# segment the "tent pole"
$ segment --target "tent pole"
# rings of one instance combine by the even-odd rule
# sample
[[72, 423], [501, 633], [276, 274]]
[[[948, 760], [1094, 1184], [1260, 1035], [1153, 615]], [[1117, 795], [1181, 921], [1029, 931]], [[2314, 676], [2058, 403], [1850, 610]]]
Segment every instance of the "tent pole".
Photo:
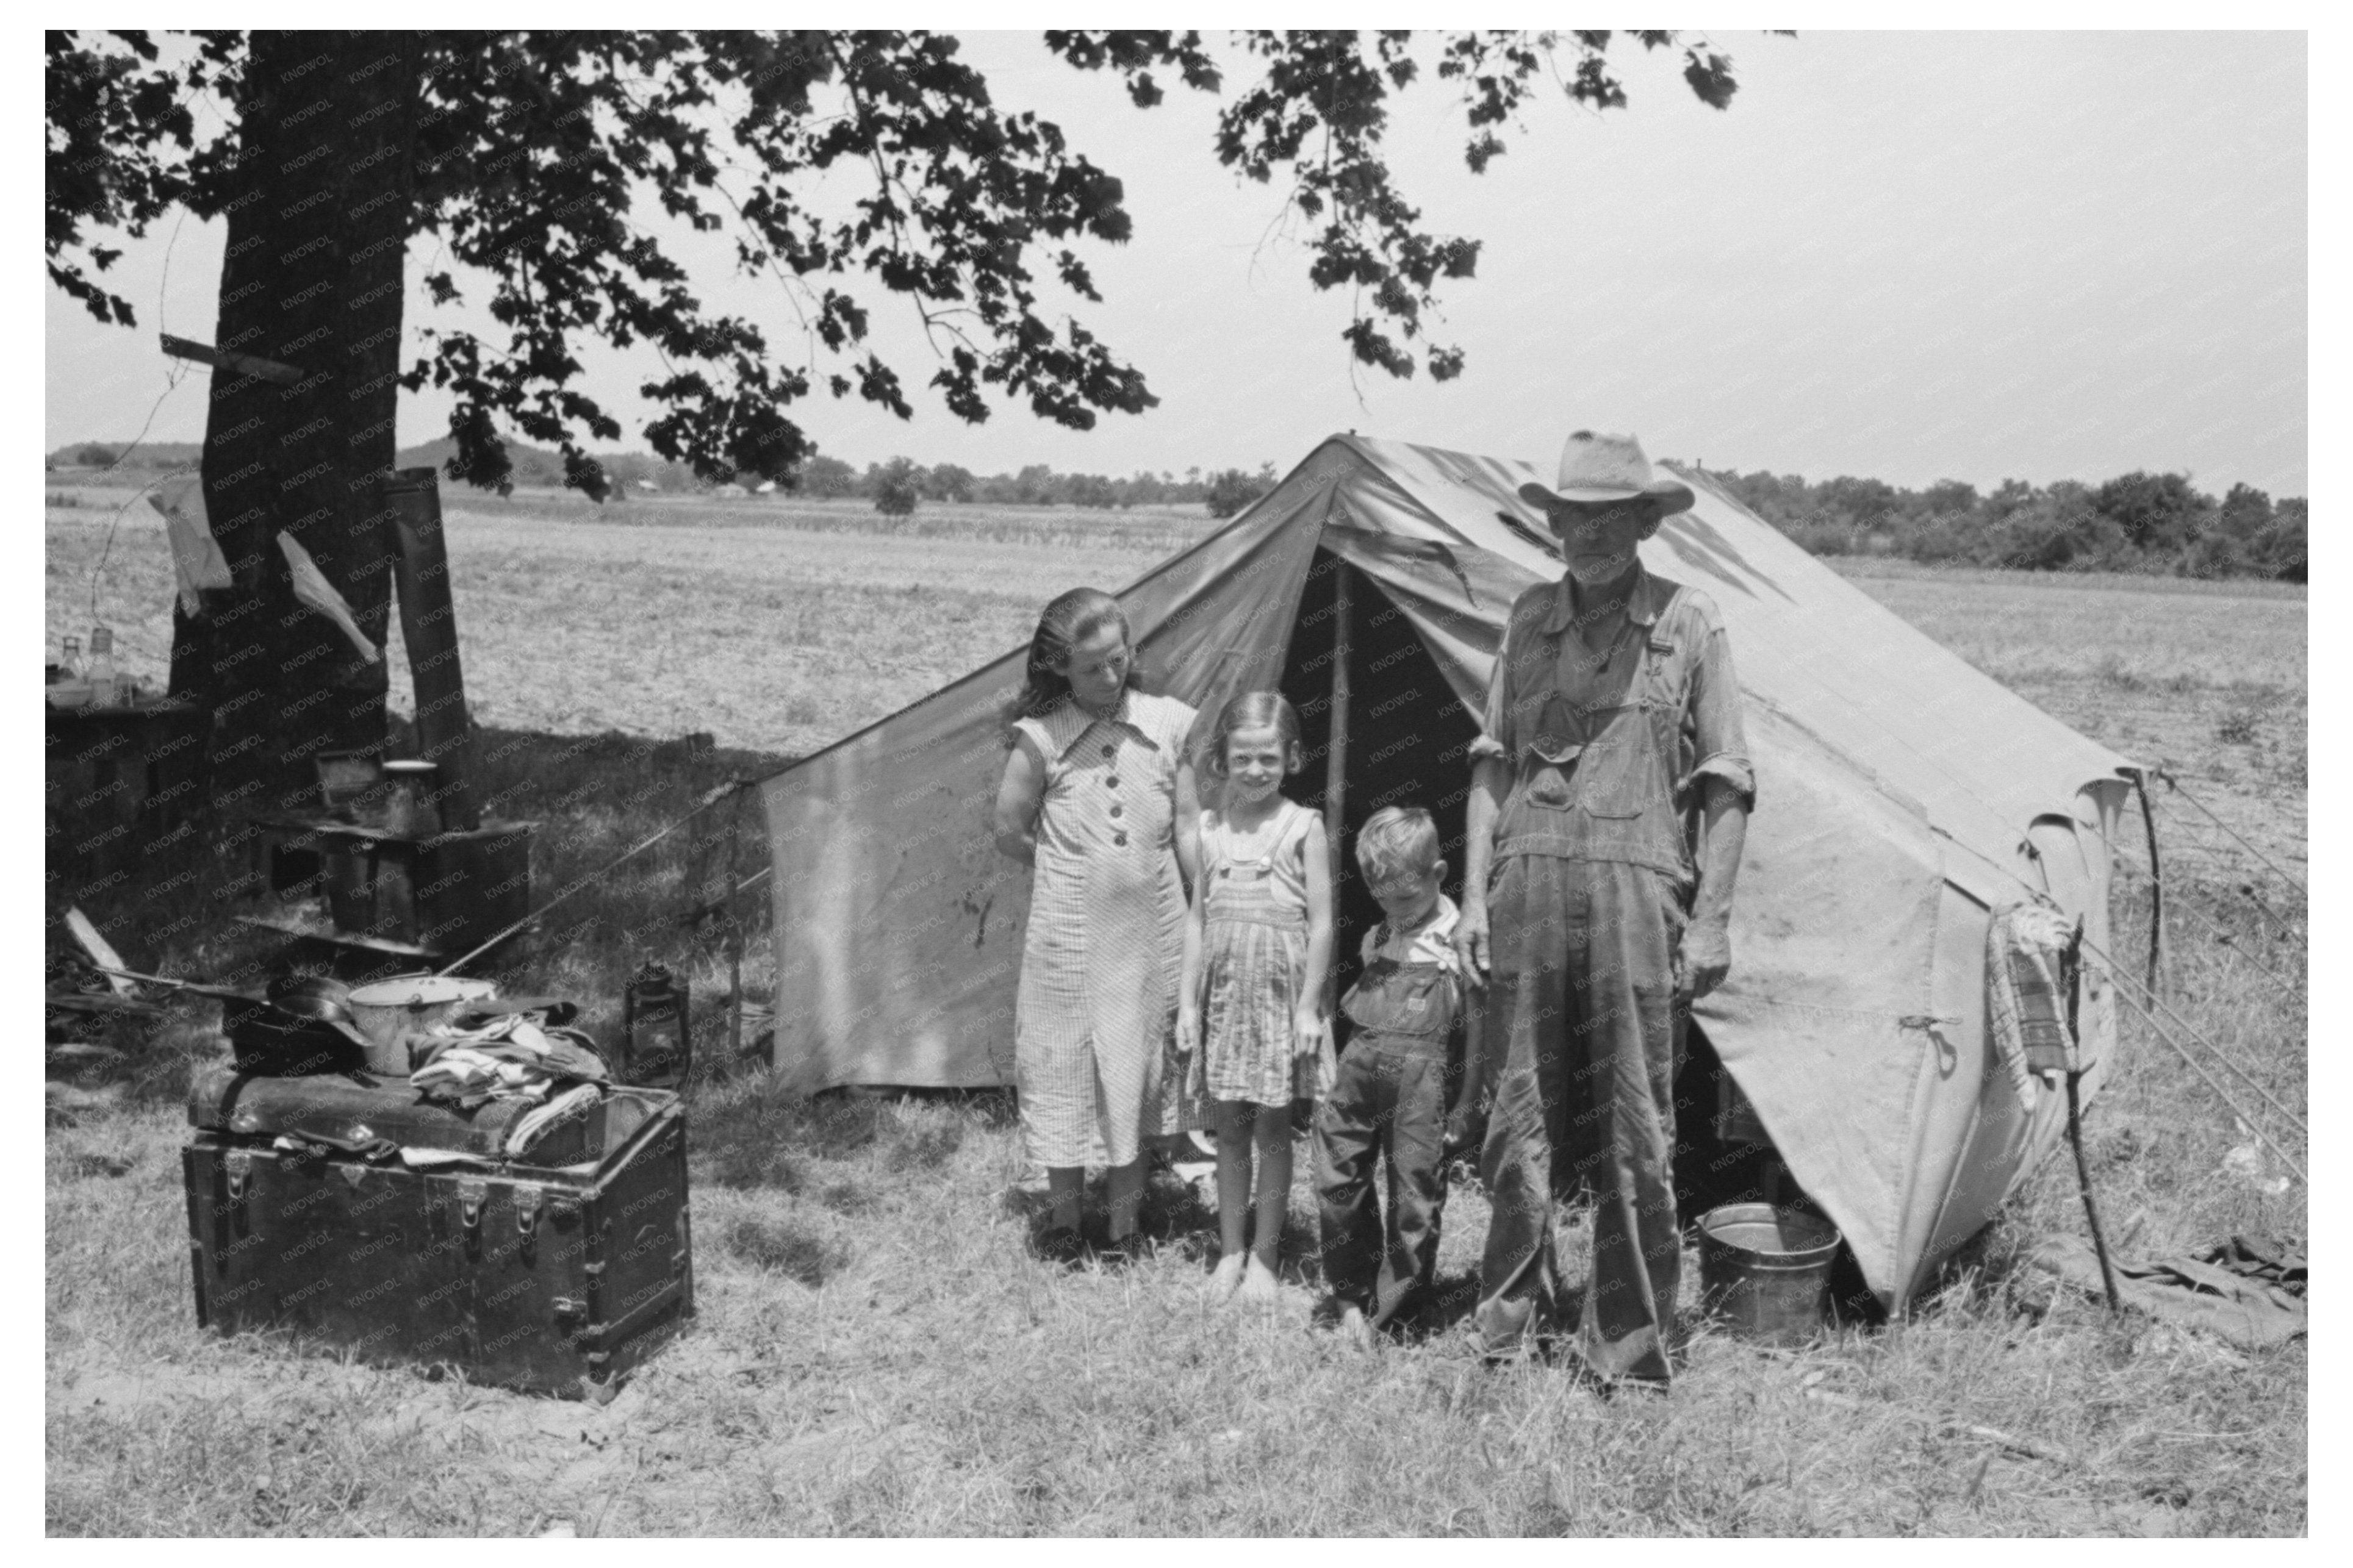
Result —
[[2147, 789], [2147, 770], [2135, 770], [2134, 777], [2144, 822], [2152, 887], [2152, 907], [2150, 938], [2146, 987], [2153, 1001], [2158, 999], [2165, 940], [2163, 915], [2163, 883], [2151, 801]]
[[[1345, 874], [1343, 849], [1346, 755], [1348, 743], [1351, 692], [1348, 669], [1352, 632], [1352, 606], [1348, 567], [1335, 556], [1332, 558], [1335, 579], [1333, 662], [1326, 773], [1324, 798], [1326, 832], [1331, 853], [1335, 923], [1338, 902], [1337, 889]], [[1327, 963], [1324, 1003], [1327, 1017], [1334, 1008], [1338, 964]]]

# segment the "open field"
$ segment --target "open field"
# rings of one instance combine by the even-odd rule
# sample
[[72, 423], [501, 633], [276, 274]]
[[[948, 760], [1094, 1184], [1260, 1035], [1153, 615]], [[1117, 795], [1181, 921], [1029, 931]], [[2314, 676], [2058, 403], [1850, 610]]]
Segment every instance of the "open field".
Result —
[[[2307, 1523], [2306, 1347], [2250, 1353], [2057, 1293], [2014, 1260], [2033, 1237], [2083, 1226], [2064, 1155], [2034, 1172], [2003, 1218], [1905, 1322], [1776, 1353], [1703, 1331], [1671, 1400], [1603, 1400], [1540, 1365], [1482, 1373], [1444, 1335], [1362, 1362], [1309, 1326], [1310, 1265], [1266, 1317], [1207, 1313], [1195, 1297], [1211, 1243], [1196, 1197], [1161, 1177], [1153, 1202], [1176, 1239], [1127, 1272], [1051, 1272], [1025, 1256], [1018, 1140], [1002, 1100], [788, 1100], [759, 1071], [713, 1075], [692, 1091], [699, 1320], [603, 1411], [204, 1335], [192, 1324], [177, 1154], [188, 1070], [211, 1047], [210, 1008], [184, 1005], [152, 1037], [124, 1037], [115, 1099], [47, 1136], [47, 1522], [52, 1533], [2301, 1533]], [[1107, 532], [973, 508], [965, 534], [878, 528], [847, 504], [770, 521], [744, 504], [581, 521], [553, 503], [453, 500], [449, 540], [465, 660], [504, 811], [562, 824], [536, 850], [534, 885], [560, 887], [672, 817], [716, 778], [776, 767], [1025, 640], [1039, 603], [1073, 582], [1119, 586], [1208, 524], [1174, 513]], [[2170, 770], [2267, 854], [2303, 874], [2306, 680], [2302, 590], [1875, 569], [1855, 563], [1862, 586], [2069, 722]], [[2242, 1234], [2306, 1235], [2304, 1187], [2274, 1194], [2224, 1163], [2244, 1138], [2187, 1067], [2128, 1021], [2122, 1068], [2086, 1130], [2111, 1234], [2129, 1254], [2159, 1257]], [[2305, 1103], [2305, 954], [2232, 889], [2252, 858], [2160, 794], [2168, 852], [2201, 879], [2176, 888], [2174, 1004], [2291, 1106]], [[507, 982], [580, 995], [594, 1030], [611, 1028], [621, 979], [649, 946], [689, 970], [700, 1040], [719, 1037], [717, 936], [673, 918], [720, 870], [722, 819], [642, 858], [517, 955]], [[172, 585], [158, 521], [142, 505], [122, 516], [97, 598], [138, 671], [162, 678]], [[48, 633], [84, 629], [111, 505], [47, 510]], [[249, 950], [210, 933], [130, 955], [165, 973], [223, 973]], [[1457, 1187], [1440, 1273], [1458, 1284], [1474, 1265], [1484, 1201]], [[757, 899], [746, 973], [765, 999], [768, 937]], [[2064, 1451], [2038, 1459], [1968, 1433], [1975, 1425]], [[754, 816], [737, 868], [763, 863]], [[1313, 1226], [1303, 1166], [1293, 1231]], [[702, 731], [718, 744], [643, 744]]]
[[[1846, 557], [1830, 562], [1874, 597], [1978, 667], [2084, 733], [2173, 775], [2266, 856], [2301, 879], [2306, 876], [2306, 591], [2300, 585], [2237, 581], [2212, 583], [2126, 575], [1934, 570], [1911, 563]], [[2188, 805], [2168, 799], [2161, 787], [2157, 799], [2164, 844], [2213, 866], [2253, 869], [2248, 854]]]
[[[657, 738], [707, 731], [722, 745], [802, 756], [1026, 641], [1042, 600], [1069, 584], [1121, 587], [1215, 526], [1198, 508], [1099, 512], [1063, 508], [926, 507], [910, 520], [881, 519], [863, 501], [649, 500], [607, 509], [543, 491], [504, 501], [455, 489], [446, 505], [464, 663], [475, 714], [485, 724], [562, 733], [614, 730]], [[1841, 556], [1831, 563], [1888, 606], [2073, 727], [2178, 777], [2266, 855], [2300, 875], [2305, 852], [2306, 590], [2286, 584], [1926, 568], [1906, 562]], [[99, 603], [132, 670], [161, 685], [168, 665], [172, 580], [160, 517], [127, 490], [83, 489], [79, 507], [47, 511], [47, 642], [88, 629], [95, 565]], [[2199, 855], [2245, 857], [2202, 817], [2158, 795], [2166, 837]], [[407, 702], [406, 668], [395, 651], [394, 705]]]

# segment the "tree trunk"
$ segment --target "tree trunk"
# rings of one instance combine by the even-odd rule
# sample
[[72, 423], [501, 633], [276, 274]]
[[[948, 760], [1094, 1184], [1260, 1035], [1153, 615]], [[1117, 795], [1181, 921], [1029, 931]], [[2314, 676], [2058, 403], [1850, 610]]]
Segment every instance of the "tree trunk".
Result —
[[237, 582], [194, 618], [175, 611], [172, 690], [212, 708], [215, 805], [240, 816], [301, 808], [310, 798], [319, 751], [384, 743], [385, 665], [364, 658], [331, 620], [295, 600], [281, 532], [302, 545], [380, 651], [386, 640], [391, 545], [375, 482], [395, 460], [394, 420], [421, 50], [416, 34], [256, 32], [240, 112], [238, 174], [229, 210], [216, 346], [295, 366], [301, 379], [292, 386], [216, 368], [202, 468], [206, 513]]

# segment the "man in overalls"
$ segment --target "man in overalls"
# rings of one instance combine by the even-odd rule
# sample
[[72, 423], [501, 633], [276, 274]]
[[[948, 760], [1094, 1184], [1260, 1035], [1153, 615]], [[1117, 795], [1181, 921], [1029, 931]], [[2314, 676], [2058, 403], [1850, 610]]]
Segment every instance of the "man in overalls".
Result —
[[1635, 546], [1694, 500], [1689, 487], [1654, 472], [1634, 438], [1577, 431], [1567, 439], [1554, 489], [1530, 482], [1520, 494], [1543, 508], [1566, 559], [1562, 581], [1529, 589], [1514, 605], [1489, 689], [1468, 808], [1464, 898], [1454, 938], [1474, 981], [1485, 978], [1485, 1040], [1495, 1096], [1482, 1165], [1493, 1206], [1473, 1332], [1488, 1356], [1513, 1355], [1558, 1316], [1561, 1290], [1554, 1257], [1554, 1203], [1582, 1177], [1595, 1199], [1590, 1268], [1575, 1350], [1596, 1375], [1665, 1383], [1681, 1259], [1672, 1169], [1675, 1121], [1672, 1097], [1690, 1000], [1719, 984], [1729, 969], [1728, 916], [1755, 783], [1720, 612], [1704, 595], [1649, 574]]

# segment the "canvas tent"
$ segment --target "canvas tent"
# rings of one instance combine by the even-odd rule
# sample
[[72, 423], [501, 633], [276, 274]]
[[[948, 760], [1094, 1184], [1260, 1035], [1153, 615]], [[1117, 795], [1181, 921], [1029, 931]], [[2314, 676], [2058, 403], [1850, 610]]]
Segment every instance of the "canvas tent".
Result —
[[[1933, 642], [1694, 473], [1697, 502], [1641, 547], [1651, 570], [1708, 592], [1727, 623], [1760, 787], [1735, 904], [1732, 978], [1695, 1007], [1695, 1023], [1754, 1105], [1792, 1175], [1841, 1227], [1871, 1287], [1889, 1301], [1906, 1298], [1932, 1263], [1975, 1232], [2064, 1129], [2063, 1097], [2039, 1090], [2026, 1105], [1993, 1059], [1986, 1026], [1985, 936], [1992, 910], [2031, 890], [2049, 893], [2107, 951], [2110, 850], [2133, 764], [2054, 720]], [[1468, 743], [1512, 597], [1561, 569], [1540, 517], [1516, 496], [1531, 465], [1350, 436], [1329, 438], [1251, 509], [1120, 593], [1155, 687], [1205, 709], [1250, 687], [1279, 686], [1301, 707], [1312, 758], [1293, 794], [1320, 805], [1337, 623], [1347, 624], [1346, 828], [1393, 800], [1430, 806], [1451, 842], [1461, 829]], [[1004, 755], [999, 706], [1019, 684], [1018, 649], [768, 781], [765, 791], [774, 863], [777, 1068], [801, 1086], [1011, 1084], [1013, 1014], [1029, 873], [996, 853], [987, 820]], [[2080, 998], [2089, 1091], [2105, 1076], [2115, 1043], [2115, 1000], [2092, 964]], [[1342, 889], [1342, 954], [1376, 908], [1352, 875]]]

